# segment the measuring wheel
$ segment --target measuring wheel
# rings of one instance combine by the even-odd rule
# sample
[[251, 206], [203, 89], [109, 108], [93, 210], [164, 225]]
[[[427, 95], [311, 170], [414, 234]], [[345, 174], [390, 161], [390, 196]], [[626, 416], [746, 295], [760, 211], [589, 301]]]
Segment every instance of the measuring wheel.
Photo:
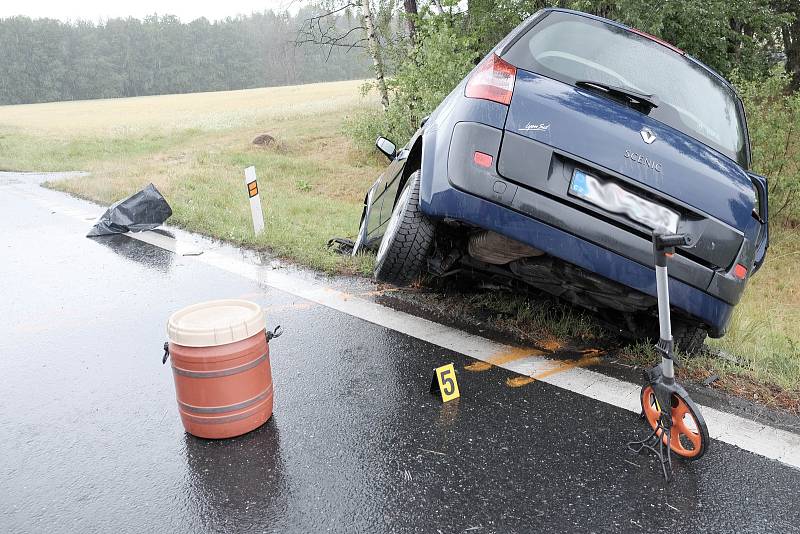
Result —
[[[696, 460], [703, 456], [708, 448], [710, 441], [708, 430], [700, 411], [685, 391], [680, 391], [672, 394], [671, 401], [671, 410], [672, 426], [670, 434], [669, 446], [672, 452], [684, 459], [691, 460]], [[663, 432], [658, 426], [660, 411], [652, 385], [648, 384], [641, 389], [641, 403], [644, 416], [651, 428], [660, 436]], [[663, 435], [662, 441], [667, 446], [667, 438]]]

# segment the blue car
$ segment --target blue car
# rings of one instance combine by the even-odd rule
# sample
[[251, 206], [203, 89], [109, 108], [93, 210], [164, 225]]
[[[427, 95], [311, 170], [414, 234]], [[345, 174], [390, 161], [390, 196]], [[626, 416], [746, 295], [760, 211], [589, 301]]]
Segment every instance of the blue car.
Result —
[[597, 312], [642, 340], [657, 337], [657, 306], [651, 237], [654, 230], [692, 235], [693, 247], [677, 250], [670, 264], [670, 293], [676, 343], [686, 352], [697, 352], [707, 336], [722, 337], [748, 280], [763, 264], [768, 246], [767, 179], [750, 171], [751, 151], [743, 103], [731, 85], [720, 75], [677, 48], [650, 35], [609, 20], [570, 10], [548, 9], [536, 13], [504, 38], [438, 106], [401, 150], [384, 137], [375, 144], [392, 162], [368, 191], [355, 250], [377, 248], [375, 278], [401, 286], [428, 272], [439, 277], [463, 272], [531, 286]]

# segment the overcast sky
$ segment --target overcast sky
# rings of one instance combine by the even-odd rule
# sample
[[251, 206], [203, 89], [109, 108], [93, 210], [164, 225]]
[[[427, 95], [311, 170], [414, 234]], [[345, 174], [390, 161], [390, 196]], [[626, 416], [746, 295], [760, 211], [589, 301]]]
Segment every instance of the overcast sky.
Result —
[[0, 0], [0, 18], [18, 15], [24, 15], [34, 18], [54, 18], [66, 21], [80, 19], [95, 21], [111, 18], [132, 16], [138, 18], [155, 13], [177, 15], [182, 21], [187, 22], [204, 16], [211, 21], [239, 14], [249, 14], [255, 11], [262, 11], [266, 9], [295, 11], [299, 4], [307, 3], [303, 0], [141, 0]]

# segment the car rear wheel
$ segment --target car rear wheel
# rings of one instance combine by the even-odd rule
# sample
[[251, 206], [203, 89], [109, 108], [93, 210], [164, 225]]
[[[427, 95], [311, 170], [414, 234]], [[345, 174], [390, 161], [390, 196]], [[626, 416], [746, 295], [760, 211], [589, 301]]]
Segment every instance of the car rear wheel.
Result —
[[688, 355], [692, 355], [700, 353], [703, 348], [705, 340], [707, 336], [707, 331], [701, 327], [690, 323], [676, 322], [673, 326], [673, 339], [676, 346], [680, 351]]
[[402, 193], [396, 204], [384, 234], [376, 257], [375, 278], [380, 281], [400, 286], [408, 285], [423, 272], [434, 238], [434, 225], [419, 209], [420, 172], [417, 171], [410, 176]]

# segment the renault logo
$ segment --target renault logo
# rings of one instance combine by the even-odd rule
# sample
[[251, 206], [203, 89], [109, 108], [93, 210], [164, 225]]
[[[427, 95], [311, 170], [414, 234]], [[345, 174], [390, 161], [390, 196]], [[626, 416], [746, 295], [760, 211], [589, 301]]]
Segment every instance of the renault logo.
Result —
[[642, 138], [646, 144], [651, 144], [656, 140], [656, 136], [655, 135], [649, 128], [643, 128], [640, 133]]

